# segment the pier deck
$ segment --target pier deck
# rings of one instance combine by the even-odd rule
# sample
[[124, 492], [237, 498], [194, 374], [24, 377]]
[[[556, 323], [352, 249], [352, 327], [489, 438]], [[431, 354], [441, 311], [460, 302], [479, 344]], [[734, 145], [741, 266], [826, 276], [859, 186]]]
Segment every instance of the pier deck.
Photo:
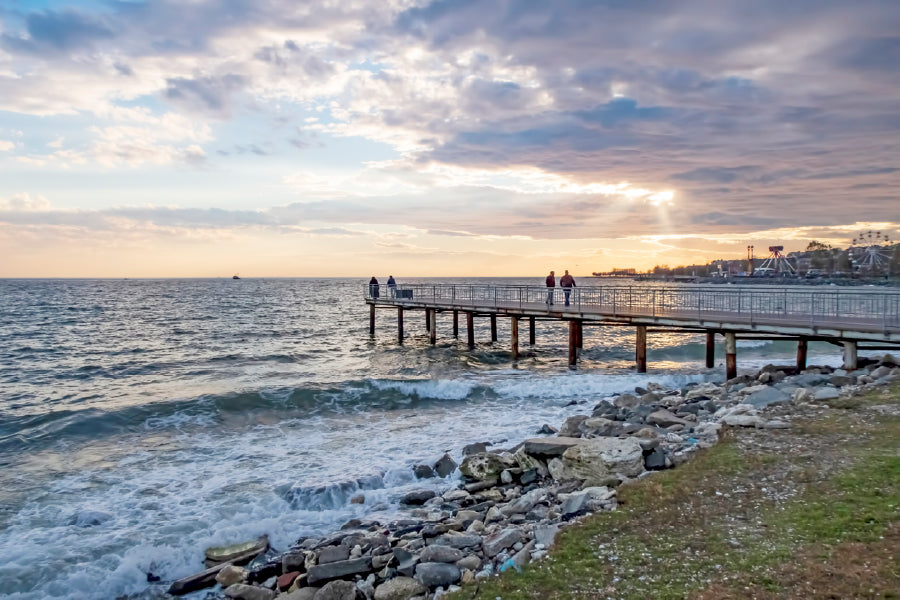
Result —
[[[690, 286], [648, 288], [643, 286], [593, 286], [573, 288], [566, 307], [564, 289], [524, 286], [446, 285], [398, 285], [393, 291], [386, 286], [366, 287], [366, 302], [371, 306], [370, 331], [373, 335], [375, 308], [397, 308], [400, 339], [402, 343], [402, 313], [407, 310], [424, 310], [431, 339], [435, 339], [435, 313], [452, 311], [454, 315], [454, 336], [458, 335], [458, 312], [466, 313], [470, 347], [474, 345], [471, 322], [473, 316], [489, 316], [492, 320], [492, 339], [496, 339], [496, 317], [511, 318], [514, 358], [518, 357], [518, 319], [528, 318], [530, 326], [530, 343], [534, 343], [534, 319], [567, 321], [570, 326], [570, 365], [574, 366], [584, 324], [632, 325], [636, 327], [636, 359], [639, 372], [646, 369], [646, 327], [663, 327], [707, 332], [707, 365], [712, 366], [713, 339], [717, 333], [725, 336], [727, 369], [731, 377], [735, 371], [735, 340], [738, 335], [785, 337], [798, 340], [798, 366], [805, 365], [806, 343], [810, 340], [824, 340], [844, 345], [845, 366], [855, 368], [857, 347], [860, 342], [891, 346], [900, 345], [900, 291], [861, 289], [730, 288]], [[548, 305], [548, 292], [554, 302]]]

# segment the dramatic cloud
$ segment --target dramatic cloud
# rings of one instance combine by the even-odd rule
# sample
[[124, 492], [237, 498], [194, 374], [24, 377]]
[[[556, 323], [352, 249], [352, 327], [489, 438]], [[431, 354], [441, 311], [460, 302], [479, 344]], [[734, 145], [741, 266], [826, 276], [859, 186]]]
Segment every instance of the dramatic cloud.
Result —
[[[404, 241], [414, 248], [454, 252], [450, 244], [470, 239], [568, 240], [595, 260], [614, 261], [626, 248], [608, 252], [611, 239], [631, 243], [634, 257], [698, 249], [698, 238], [743, 240], [769, 231], [802, 245], [790, 232], [829, 232], [836, 241], [850, 239], [856, 227], [875, 222], [894, 232], [900, 222], [900, 35], [900, 5], [893, 0], [865, 0], [849, 3], [796, 0], [581, 2], [394, 0], [385, 2], [256, 0], [77, 3], [58, 0], [35, 10], [0, 9], [0, 197], [45, 197], [67, 210], [40, 210], [46, 219], [81, 219], [79, 227], [116, 227], [117, 218], [164, 227], [228, 231], [245, 227], [369, 239], [371, 228], [406, 227], [444, 243]], [[39, 219], [7, 202], [0, 208], [8, 226], [39, 227]], [[170, 212], [137, 208], [128, 199], [157, 200], [148, 184], [174, 205]], [[690, 235], [690, 245], [662, 243], [673, 235]], [[605, 240], [594, 247], [576, 241]]]

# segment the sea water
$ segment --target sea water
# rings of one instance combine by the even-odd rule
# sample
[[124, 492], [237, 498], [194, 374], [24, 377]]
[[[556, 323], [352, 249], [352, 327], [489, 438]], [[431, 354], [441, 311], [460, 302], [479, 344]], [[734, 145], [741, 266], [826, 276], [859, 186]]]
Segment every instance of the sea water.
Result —
[[[325, 535], [352, 518], [390, 518], [399, 514], [398, 499], [408, 491], [429, 486], [439, 492], [453, 486], [458, 478], [415, 480], [412, 466], [432, 463], [447, 452], [459, 462], [463, 445], [485, 441], [507, 447], [533, 435], [545, 422], [557, 427], [568, 415], [589, 411], [598, 400], [653, 381], [670, 386], [723, 378], [723, 349], [717, 348], [717, 368], [704, 368], [705, 338], [702, 334], [662, 333], [649, 335], [648, 374], [634, 373], [634, 329], [586, 327], [578, 370], [567, 369], [567, 327], [562, 322], [537, 322], [537, 345], [521, 344], [522, 358], [511, 362], [508, 327], [501, 318], [499, 341], [491, 343], [488, 319], [476, 319], [476, 350], [453, 338], [449, 315], [438, 315], [438, 344], [429, 345], [422, 312], [408, 313], [404, 345], [398, 344], [395, 311], [377, 310], [376, 335], [370, 338], [364, 279], [240, 279], [87, 280], [0, 280], [0, 596], [16, 599], [109, 598], [164, 590], [168, 582], [201, 570], [204, 548], [247, 541], [266, 533], [275, 549], [286, 549], [301, 536]], [[744, 368], [794, 360], [795, 344], [781, 341], [739, 341], [739, 365]], [[838, 352], [828, 345], [810, 344], [810, 363], [839, 364]], [[541, 279], [492, 279], [492, 284], [542, 284]], [[439, 283], [485, 283], [489, 281], [444, 279]], [[150, 573], [163, 579], [154, 589], [146, 577]], [[349, 502], [361, 493], [364, 504]]]

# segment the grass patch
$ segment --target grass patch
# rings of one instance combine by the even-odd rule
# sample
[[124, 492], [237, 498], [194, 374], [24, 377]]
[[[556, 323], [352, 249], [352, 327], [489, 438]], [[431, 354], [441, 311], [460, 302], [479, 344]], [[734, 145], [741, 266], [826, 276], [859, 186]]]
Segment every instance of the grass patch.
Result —
[[549, 558], [526, 567], [521, 573], [508, 572], [459, 591], [450, 598], [480, 598], [490, 600], [587, 598], [763, 598], [852, 597], [895, 598], [900, 586], [900, 451], [900, 418], [895, 411], [875, 411], [880, 406], [897, 406], [898, 387], [861, 396], [858, 405], [839, 410], [812, 408], [805, 415], [799, 408], [793, 430], [730, 430], [720, 443], [677, 469], [657, 474], [619, 489], [620, 510], [594, 515], [562, 532]]

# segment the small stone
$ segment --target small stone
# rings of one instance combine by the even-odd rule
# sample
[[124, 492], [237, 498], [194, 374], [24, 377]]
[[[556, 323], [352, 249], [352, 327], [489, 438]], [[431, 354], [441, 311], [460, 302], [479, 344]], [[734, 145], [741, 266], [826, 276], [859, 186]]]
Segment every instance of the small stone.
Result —
[[313, 596], [313, 600], [357, 600], [364, 597], [354, 582], [338, 580], [326, 584]]
[[216, 575], [215, 580], [225, 588], [235, 584], [245, 582], [247, 577], [248, 571], [242, 567], [231, 565], [227, 565]]
[[354, 496], [350, 499], [350, 503], [353, 504], [364, 504], [365, 502], [365, 496], [361, 494]]
[[238, 600], [273, 600], [276, 595], [275, 591], [255, 586], [238, 583], [227, 587], [224, 591], [225, 596]]

